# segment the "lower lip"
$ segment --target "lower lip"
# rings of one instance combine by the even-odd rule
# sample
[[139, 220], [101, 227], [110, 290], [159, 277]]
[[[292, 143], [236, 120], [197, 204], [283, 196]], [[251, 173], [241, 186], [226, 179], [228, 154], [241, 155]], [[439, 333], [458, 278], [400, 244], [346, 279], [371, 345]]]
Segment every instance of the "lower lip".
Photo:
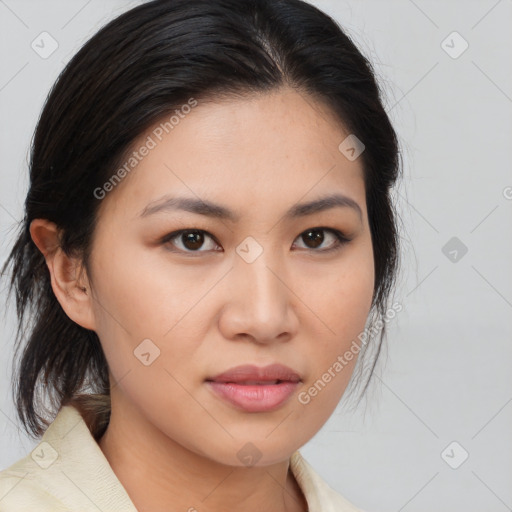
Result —
[[243, 410], [249, 412], [261, 412], [270, 411], [279, 408], [291, 395], [296, 389], [300, 382], [295, 382], [285, 381], [277, 384], [261, 385], [247, 385], [207, 381], [211, 389], [218, 395], [230, 403]]

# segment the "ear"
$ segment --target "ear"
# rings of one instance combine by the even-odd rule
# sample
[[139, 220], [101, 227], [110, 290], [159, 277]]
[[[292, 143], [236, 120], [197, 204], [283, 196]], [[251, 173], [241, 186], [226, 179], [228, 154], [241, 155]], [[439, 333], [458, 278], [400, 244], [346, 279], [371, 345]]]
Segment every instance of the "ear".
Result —
[[30, 225], [30, 232], [32, 239], [45, 258], [51, 277], [51, 283], [53, 291], [61, 306], [69, 318], [84, 328], [95, 330], [95, 326], [92, 302], [92, 291], [85, 270], [78, 259], [68, 256], [62, 249], [60, 243], [60, 233], [56, 224], [45, 219], [34, 219]]

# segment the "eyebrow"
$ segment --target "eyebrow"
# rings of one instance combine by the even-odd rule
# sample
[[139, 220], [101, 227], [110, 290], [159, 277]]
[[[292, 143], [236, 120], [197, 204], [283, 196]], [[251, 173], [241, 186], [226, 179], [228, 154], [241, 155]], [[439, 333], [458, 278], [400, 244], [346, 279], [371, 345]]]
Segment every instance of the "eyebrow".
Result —
[[[147, 205], [140, 213], [140, 217], [143, 218], [160, 212], [181, 210], [222, 220], [228, 220], [232, 222], [238, 222], [240, 219], [240, 215], [221, 205], [205, 200], [194, 198], [163, 196]], [[284, 219], [289, 220], [300, 218], [337, 207], [350, 208], [354, 210], [358, 213], [360, 220], [362, 220], [362, 210], [358, 203], [350, 197], [340, 194], [333, 194], [305, 203], [297, 204], [291, 207], [284, 215]]]

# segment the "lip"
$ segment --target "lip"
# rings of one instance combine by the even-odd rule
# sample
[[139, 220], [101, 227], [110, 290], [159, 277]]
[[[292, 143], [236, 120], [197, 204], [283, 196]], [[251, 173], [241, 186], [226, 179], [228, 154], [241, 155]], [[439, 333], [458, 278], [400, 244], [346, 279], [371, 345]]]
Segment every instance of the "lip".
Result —
[[258, 367], [254, 365], [243, 365], [235, 367], [213, 377], [207, 379], [206, 381], [240, 383], [247, 381], [254, 381], [271, 382], [277, 380], [295, 382], [299, 382], [301, 379], [300, 375], [288, 367], [281, 364], [273, 364], [263, 367]]
[[262, 368], [252, 365], [244, 365], [232, 368], [214, 377], [206, 379], [206, 383], [215, 394], [236, 407], [247, 412], [262, 412], [275, 410], [283, 405], [300, 384], [301, 376], [290, 368], [280, 364], [273, 364]]

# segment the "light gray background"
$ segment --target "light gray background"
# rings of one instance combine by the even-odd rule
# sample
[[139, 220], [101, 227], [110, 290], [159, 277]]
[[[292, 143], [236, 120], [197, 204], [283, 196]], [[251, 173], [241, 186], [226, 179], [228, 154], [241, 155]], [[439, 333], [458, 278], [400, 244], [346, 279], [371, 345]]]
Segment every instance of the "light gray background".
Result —
[[[451, 1], [413, 0], [313, 0], [316, 5], [336, 18], [373, 62], [387, 95], [386, 106], [400, 137], [404, 153], [405, 179], [395, 192], [404, 225], [403, 271], [396, 297], [405, 308], [389, 326], [387, 348], [368, 396], [366, 412], [347, 414], [340, 406], [317, 436], [302, 448], [302, 453], [330, 485], [367, 512], [429, 511], [500, 512], [512, 509], [512, 259], [512, 194], [511, 145], [512, 139], [511, 0]], [[1, 137], [0, 142], [0, 257], [3, 262], [13, 239], [13, 225], [20, 217], [27, 186], [27, 157], [31, 137], [47, 92], [66, 62], [104, 23], [139, 2], [84, 0], [0, 0], [1, 73], [0, 78]], [[0, 360], [0, 469], [8, 466], [37, 446], [19, 431], [10, 394], [10, 375], [15, 316], [12, 306], [0, 331], [2, 350]], [[44, 60], [30, 46], [43, 30], [51, 33], [60, 47]], [[453, 262], [441, 250], [453, 236], [467, 245], [468, 253]], [[458, 58], [451, 57], [462, 48], [459, 36], [448, 36], [455, 30], [470, 46]], [[447, 464], [459, 462], [464, 449], [470, 457], [455, 470]], [[443, 452], [455, 440], [459, 446]]]

